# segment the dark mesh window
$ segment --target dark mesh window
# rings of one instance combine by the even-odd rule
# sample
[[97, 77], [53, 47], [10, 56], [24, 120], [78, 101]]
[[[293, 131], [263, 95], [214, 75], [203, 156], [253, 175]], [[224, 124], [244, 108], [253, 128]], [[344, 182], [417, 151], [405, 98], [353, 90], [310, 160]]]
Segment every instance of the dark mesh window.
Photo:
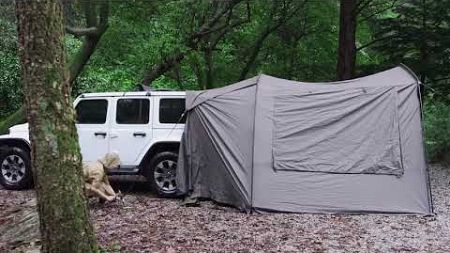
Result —
[[173, 99], [161, 99], [160, 102], [159, 119], [160, 123], [173, 123], [171, 124], [180, 123], [185, 123], [185, 117], [182, 117], [184, 118], [180, 120], [180, 118], [184, 112], [185, 110], [185, 99], [175, 99], [171, 98]]
[[106, 121], [107, 111], [108, 101], [103, 99], [101, 100], [84, 100], [78, 103], [76, 107], [77, 119], [77, 123], [82, 124], [104, 124]]
[[119, 124], [147, 124], [149, 121], [149, 99], [119, 99], [117, 103], [117, 109], [116, 122]]

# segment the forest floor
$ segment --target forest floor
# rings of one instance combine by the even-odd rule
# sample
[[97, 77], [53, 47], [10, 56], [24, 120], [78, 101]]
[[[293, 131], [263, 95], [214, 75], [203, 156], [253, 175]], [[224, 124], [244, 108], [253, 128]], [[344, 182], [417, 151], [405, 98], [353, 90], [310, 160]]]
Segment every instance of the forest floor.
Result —
[[[180, 199], [163, 199], [155, 197], [143, 187], [142, 183], [125, 184], [121, 183], [113, 185], [122, 189], [124, 196], [124, 200], [100, 205], [95, 201], [90, 201], [91, 215], [99, 242], [107, 252], [450, 252], [450, 169], [435, 164], [431, 168], [431, 176], [434, 205], [436, 216], [426, 217], [415, 215], [385, 215], [381, 214], [361, 215], [303, 214], [245, 214], [236, 209], [217, 205], [211, 202], [203, 202], [197, 207], [183, 207]], [[34, 191], [8, 191], [0, 189], [0, 230], [11, 222], [11, 215], [4, 215], [25, 208], [34, 197]], [[16, 240], [7, 244], [4, 240], [0, 240], [0, 252], [13, 248], [25, 250], [24, 243]]]

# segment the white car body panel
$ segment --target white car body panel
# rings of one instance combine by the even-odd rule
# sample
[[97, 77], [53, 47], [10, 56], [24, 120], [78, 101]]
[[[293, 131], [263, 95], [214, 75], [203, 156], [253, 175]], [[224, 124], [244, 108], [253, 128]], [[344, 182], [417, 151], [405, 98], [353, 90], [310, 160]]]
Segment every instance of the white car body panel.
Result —
[[[157, 143], [179, 143], [183, 134], [184, 124], [179, 123], [175, 124], [163, 124], [159, 122], [159, 101], [162, 97], [167, 98], [185, 98], [185, 92], [162, 91], [153, 91], [149, 92], [121, 92], [93, 93], [83, 94], [76, 98], [74, 102], [74, 108], [83, 100], [100, 99], [104, 99], [108, 100], [108, 110], [105, 124], [76, 124], [83, 162], [95, 161], [109, 152], [118, 152], [122, 161], [122, 166], [131, 168], [139, 166], [150, 148]], [[116, 119], [116, 105], [119, 98], [145, 98], [150, 100], [150, 115], [148, 124], [117, 124]], [[22, 124], [11, 127], [9, 134], [0, 136], [0, 141], [3, 139], [20, 139], [25, 141], [30, 145], [29, 136], [28, 124]], [[134, 136], [133, 133], [144, 133], [145, 135], [140, 135]], [[101, 132], [107, 135], [101, 135], [95, 134]]]
[[[110, 127], [108, 136], [110, 144], [109, 152], [117, 152], [121, 158], [122, 165], [129, 166], [137, 166], [140, 162], [139, 158], [141, 153], [144, 152], [144, 148], [152, 141], [152, 128], [151, 124], [152, 120], [151, 113], [153, 106], [151, 97], [131, 96], [126, 98], [145, 99], [149, 100], [150, 109], [149, 110], [149, 122], [145, 124], [120, 124], [116, 122], [116, 118], [112, 117], [110, 120]], [[110, 111], [116, 112], [117, 108], [117, 101], [124, 98], [123, 97], [111, 98], [113, 109]]]
[[10, 133], [9, 134], [1, 135], [0, 134], [0, 139], [19, 139], [24, 141], [29, 145], [30, 145], [28, 123], [24, 123], [26, 124], [22, 124], [16, 125], [14, 126], [9, 129]]
[[[110, 118], [112, 113], [110, 109], [111, 103], [108, 98], [100, 98], [108, 101], [108, 109], [106, 117], [105, 123], [101, 124], [76, 124], [77, 131], [78, 135], [78, 139], [83, 162], [90, 162], [95, 161], [99, 159], [106, 154], [109, 150], [109, 141], [107, 136], [97, 135], [96, 133], [104, 132], [107, 133], [107, 129], [109, 129]], [[95, 98], [86, 98], [82, 101], [91, 100], [95, 100]], [[77, 105], [81, 100], [76, 103]]]

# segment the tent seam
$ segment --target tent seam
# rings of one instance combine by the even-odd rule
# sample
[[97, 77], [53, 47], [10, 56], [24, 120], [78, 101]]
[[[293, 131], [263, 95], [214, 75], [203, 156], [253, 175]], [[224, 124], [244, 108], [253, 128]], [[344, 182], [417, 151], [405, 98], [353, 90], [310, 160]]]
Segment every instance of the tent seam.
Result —
[[[259, 75], [255, 82], [244, 86], [239, 88], [235, 89], [222, 93], [218, 94], [215, 96], [209, 98], [204, 101], [199, 103], [194, 106], [192, 106], [192, 104], [196, 104], [194, 102], [203, 94], [207, 92], [209, 90], [204, 90], [197, 94], [191, 103], [191, 106], [188, 106], [191, 108], [186, 107], [185, 111], [186, 110], [187, 111], [191, 110], [196, 107], [203, 103], [204, 103], [212, 99], [228, 94], [228, 93], [236, 91], [250, 87], [257, 84], [258, 81], [260, 76]], [[251, 79], [246, 79], [248, 80], [252, 79], [250, 78]], [[242, 80], [245, 81], [247, 80]]]

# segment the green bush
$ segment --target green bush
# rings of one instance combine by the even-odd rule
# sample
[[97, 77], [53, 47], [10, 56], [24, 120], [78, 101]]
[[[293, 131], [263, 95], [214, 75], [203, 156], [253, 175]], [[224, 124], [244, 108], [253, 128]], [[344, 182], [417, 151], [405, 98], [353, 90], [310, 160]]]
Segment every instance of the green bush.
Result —
[[22, 93], [22, 88], [20, 82], [20, 70], [19, 59], [17, 55], [17, 41], [15, 24], [6, 20], [0, 19], [0, 32], [1, 36], [0, 43], [0, 95], [0, 119], [1, 119], [14, 112], [22, 105], [23, 98]]
[[434, 161], [439, 161], [446, 158], [450, 157], [450, 105], [445, 103], [441, 101], [434, 101], [433, 98], [428, 98], [424, 105], [424, 116], [425, 136], [425, 140], [427, 153], [429, 160]]

